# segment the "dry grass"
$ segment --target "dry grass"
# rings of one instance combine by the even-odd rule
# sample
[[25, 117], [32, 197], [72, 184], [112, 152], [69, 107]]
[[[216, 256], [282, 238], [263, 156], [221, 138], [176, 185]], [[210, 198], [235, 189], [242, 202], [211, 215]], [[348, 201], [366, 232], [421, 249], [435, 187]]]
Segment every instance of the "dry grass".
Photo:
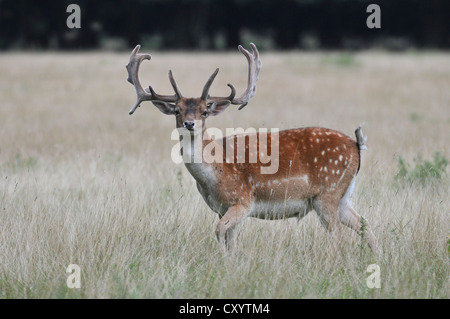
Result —
[[[362, 246], [359, 238], [349, 230], [337, 256], [327, 256], [327, 235], [313, 212], [302, 220], [268, 221], [248, 219], [241, 225], [236, 250], [224, 256], [213, 235], [218, 218], [207, 207], [196, 190], [192, 179], [184, 167], [170, 161], [170, 150], [176, 142], [169, 139], [175, 120], [161, 114], [148, 102], [131, 117], [126, 114], [135, 101], [134, 89], [125, 81], [127, 54], [94, 53], [78, 54], [11, 53], [0, 56], [0, 298], [144, 298], [325, 298], [448, 298], [449, 263], [448, 244], [450, 207], [448, 197], [449, 175], [422, 183], [396, 184], [394, 180], [399, 155], [411, 160], [418, 152], [428, 159], [437, 150], [449, 159], [450, 113], [450, 56], [438, 53], [396, 55], [374, 52], [354, 55], [335, 53], [304, 54], [296, 52], [282, 54], [262, 52], [263, 67], [256, 96], [242, 112], [231, 108], [219, 117], [210, 119], [209, 127], [277, 127], [324, 126], [337, 129], [351, 136], [359, 123], [365, 122], [369, 150], [363, 153], [362, 167], [353, 197], [356, 209], [369, 220], [384, 252], [380, 257], [375, 257]], [[226, 82], [241, 88], [245, 85], [246, 60], [237, 52], [228, 54], [154, 53], [153, 60], [144, 64], [141, 79], [163, 94], [171, 92], [167, 71], [172, 69], [184, 95], [199, 96], [202, 86], [216, 66], [222, 69], [210, 93], [216, 95], [228, 93]], [[81, 266], [81, 289], [68, 289], [66, 267], [72, 262]], [[376, 262], [381, 268], [381, 289], [368, 289], [366, 267]]]

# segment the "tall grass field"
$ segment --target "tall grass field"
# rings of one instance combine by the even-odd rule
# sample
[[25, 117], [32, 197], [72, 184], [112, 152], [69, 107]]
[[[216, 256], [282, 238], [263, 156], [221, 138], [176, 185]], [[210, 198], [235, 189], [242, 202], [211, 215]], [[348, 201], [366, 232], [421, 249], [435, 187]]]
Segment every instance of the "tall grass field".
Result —
[[[231, 105], [221, 116], [207, 119], [207, 127], [228, 128], [289, 128], [319, 126], [336, 129], [354, 138], [354, 131], [362, 122], [368, 139], [352, 199], [356, 210], [368, 220], [383, 252], [375, 257], [356, 233], [344, 227], [342, 241], [333, 255], [328, 249], [331, 239], [313, 211], [302, 219], [267, 221], [250, 218], [239, 225], [236, 247], [226, 254], [216, 240], [214, 231], [219, 218], [205, 204], [186, 168], [171, 161], [171, 150], [178, 143], [170, 138], [176, 119], [161, 113], [147, 101], [131, 117], [128, 112], [136, 100], [134, 87], [126, 81], [128, 53], [91, 52], [87, 53], [2, 53], [0, 60], [0, 298], [444, 298], [449, 298], [450, 185], [448, 160], [450, 156], [450, 54], [434, 52], [394, 54], [379, 52], [346, 53], [262, 52], [262, 66], [255, 98], [241, 111]], [[144, 61], [140, 70], [142, 83], [153, 87], [159, 94], [173, 94], [166, 72], [171, 69], [184, 96], [199, 97], [204, 84], [213, 70], [219, 66], [220, 72], [211, 89], [211, 95], [229, 95], [228, 83], [232, 83], [240, 94], [247, 84], [247, 61], [237, 50], [228, 53], [152, 52], [152, 61]], [[70, 264], [79, 265], [80, 289], [68, 286]], [[370, 264], [379, 266], [379, 288], [368, 285]]]

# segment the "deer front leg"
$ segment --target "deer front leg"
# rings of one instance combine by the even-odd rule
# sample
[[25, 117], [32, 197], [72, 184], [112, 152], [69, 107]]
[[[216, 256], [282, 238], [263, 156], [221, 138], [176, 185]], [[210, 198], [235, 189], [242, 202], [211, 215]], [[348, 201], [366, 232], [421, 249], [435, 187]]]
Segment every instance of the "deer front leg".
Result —
[[230, 249], [234, 238], [234, 230], [236, 225], [244, 220], [248, 216], [249, 210], [247, 206], [239, 204], [240, 205], [235, 205], [230, 207], [225, 214], [220, 220], [216, 228], [216, 235], [218, 242], [225, 246], [226, 249]]

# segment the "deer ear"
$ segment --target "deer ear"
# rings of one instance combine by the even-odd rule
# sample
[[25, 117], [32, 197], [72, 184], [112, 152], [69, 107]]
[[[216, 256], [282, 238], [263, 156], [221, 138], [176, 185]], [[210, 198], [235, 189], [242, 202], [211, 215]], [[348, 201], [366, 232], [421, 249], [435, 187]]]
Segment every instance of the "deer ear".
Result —
[[158, 101], [156, 100], [151, 102], [163, 113], [167, 115], [171, 115], [175, 113], [174, 112], [175, 106], [169, 103], [162, 101]]
[[209, 111], [210, 115], [216, 116], [217, 115], [224, 111], [230, 104], [231, 102], [228, 100], [224, 100], [220, 101], [216, 101], [212, 103], [209, 107]]

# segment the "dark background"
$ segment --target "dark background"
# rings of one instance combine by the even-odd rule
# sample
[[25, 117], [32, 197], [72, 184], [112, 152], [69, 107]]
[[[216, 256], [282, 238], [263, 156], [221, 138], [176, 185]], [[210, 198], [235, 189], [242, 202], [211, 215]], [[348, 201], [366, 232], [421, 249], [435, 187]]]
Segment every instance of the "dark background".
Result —
[[[74, 0], [0, 0], [0, 50], [21, 49], [43, 50], [74, 49], [92, 49], [127, 50], [139, 43], [152, 49], [186, 49], [219, 50], [235, 49], [238, 44], [252, 41], [264, 49], [356, 49], [381, 48], [390, 50], [419, 49], [450, 49], [450, 0], [263, 0]], [[366, 9], [371, 2], [381, 6], [381, 29], [369, 29], [366, 25], [367, 14]], [[81, 29], [67, 29], [66, 20], [69, 15], [65, 10], [71, 2], [81, 6]]]

